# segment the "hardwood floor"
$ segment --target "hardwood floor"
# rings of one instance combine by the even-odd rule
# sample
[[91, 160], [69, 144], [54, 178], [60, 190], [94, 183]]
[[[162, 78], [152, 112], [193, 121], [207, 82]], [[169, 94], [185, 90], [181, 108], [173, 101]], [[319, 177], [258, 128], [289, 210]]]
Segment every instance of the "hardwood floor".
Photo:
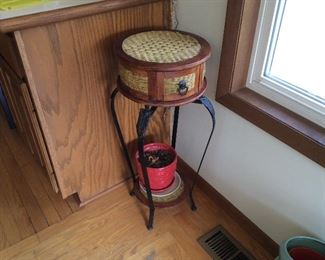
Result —
[[147, 231], [144, 222], [144, 218], [147, 214], [147, 209], [136, 198], [128, 196], [128, 187], [124, 184], [111, 192], [61, 221], [20, 242], [15, 245], [0, 252], [0, 259], [124, 259], [210, 259], [197, 242], [197, 238], [220, 223], [235, 237], [258, 259], [273, 259], [267, 252], [221, 209], [216, 206], [202, 191], [196, 190], [195, 194], [199, 209], [195, 212], [190, 211], [187, 201], [172, 208], [160, 209], [156, 211], [155, 225], [153, 230]]
[[7, 125], [1, 113], [0, 114], [0, 211], [0, 250], [4, 249], [64, 219], [78, 209], [78, 205], [74, 199], [70, 198], [66, 201], [62, 199], [61, 195], [54, 192], [50, 184], [45, 171], [35, 160], [28, 148], [23, 142], [16, 130], [10, 130]]
[[54, 193], [42, 169], [34, 160], [27, 148], [23, 146], [16, 132], [8, 129], [2, 120], [0, 126], [0, 229], [0, 259], [137, 259], [210, 259], [197, 242], [197, 238], [217, 225], [221, 224], [248, 250], [259, 260], [274, 258], [221, 208], [199, 189], [194, 192], [198, 207], [196, 212], [191, 212], [187, 200], [174, 207], [156, 210], [156, 216], [153, 230], [148, 232], [144, 224], [148, 211], [136, 198], [128, 196], [128, 183], [123, 184], [107, 194], [77, 211], [76, 204], [73, 200], [63, 201], [59, 195]]

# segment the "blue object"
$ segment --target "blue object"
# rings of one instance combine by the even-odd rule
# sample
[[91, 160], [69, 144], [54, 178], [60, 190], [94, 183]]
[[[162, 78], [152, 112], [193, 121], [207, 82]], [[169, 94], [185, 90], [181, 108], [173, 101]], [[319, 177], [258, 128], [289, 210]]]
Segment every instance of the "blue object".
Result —
[[3, 91], [1, 84], [0, 82], [0, 103], [3, 110], [5, 114], [6, 118], [7, 121], [10, 128], [12, 129], [16, 128], [12, 114], [8, 105], [8, 103]]

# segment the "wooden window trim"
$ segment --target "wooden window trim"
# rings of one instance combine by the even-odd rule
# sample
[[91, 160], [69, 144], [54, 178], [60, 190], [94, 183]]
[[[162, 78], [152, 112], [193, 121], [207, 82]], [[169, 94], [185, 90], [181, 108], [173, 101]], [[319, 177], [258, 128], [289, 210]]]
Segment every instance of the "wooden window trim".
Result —
[[322, 127], [300, 116], [272, 101], [262, 96], [246, 87], [246, 82], [258, 16], [260, 0], [228, 0], [226, 19], [222, 49], [217, 87], [216, 98], [218, 102], [288, 145], [322, 166], [325, 167], [325, 129]]

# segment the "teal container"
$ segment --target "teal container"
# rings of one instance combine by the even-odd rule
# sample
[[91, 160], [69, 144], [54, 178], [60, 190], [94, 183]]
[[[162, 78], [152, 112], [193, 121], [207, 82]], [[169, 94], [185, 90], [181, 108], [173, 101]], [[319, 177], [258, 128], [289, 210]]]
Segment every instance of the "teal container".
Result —
[[294, 248], [298, 247], [302, 247], [310, 249], [315, 252], [316, 252], [321, 255], [325, 256], [325, 242], [311, 237], [300, 236], [296, 236], [289, 239], [281, 244], [280, 247], [278, 260], [293, 260], [293, 258], [289, 255], [289, 251]]

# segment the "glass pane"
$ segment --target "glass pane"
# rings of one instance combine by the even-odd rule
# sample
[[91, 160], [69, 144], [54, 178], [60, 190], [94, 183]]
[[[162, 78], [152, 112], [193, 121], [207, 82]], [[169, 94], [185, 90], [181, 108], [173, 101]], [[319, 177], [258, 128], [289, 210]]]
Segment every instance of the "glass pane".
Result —
[[325, 0], [287, 0], [277, 41], [269, 76], [278, 78], [295, 86], [302, 91], [307, 92], [320, 98], [325, 102], [325, 12]]

